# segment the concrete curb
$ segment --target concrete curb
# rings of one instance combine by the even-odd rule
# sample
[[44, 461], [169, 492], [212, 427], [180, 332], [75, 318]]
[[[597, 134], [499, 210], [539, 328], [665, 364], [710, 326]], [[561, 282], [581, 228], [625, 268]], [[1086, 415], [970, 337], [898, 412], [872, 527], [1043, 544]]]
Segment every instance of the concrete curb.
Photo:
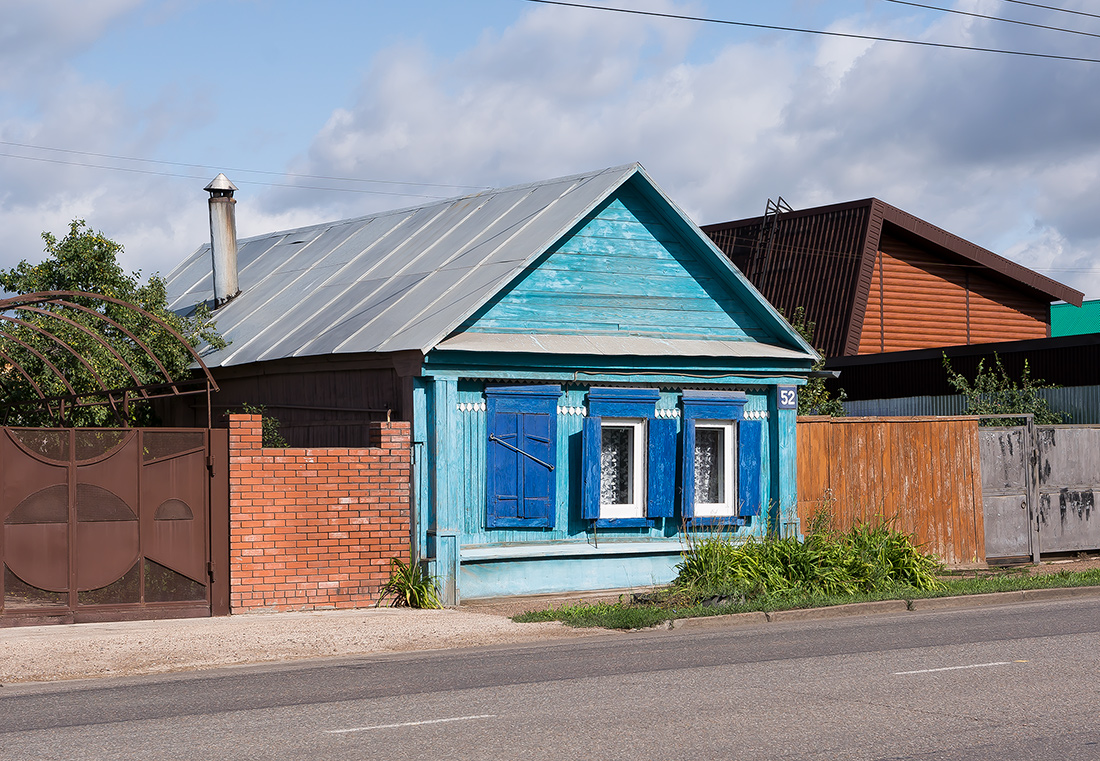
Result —
[[826, 619], [878, 614], [906, 612], [910, 609], [906, 600], [885, 600], [881, 601], [857, 603], [810, 609], [794, 609], [767, 613], [768, 622], [798, 621]]
[[695, 630], [713, 628], [722, 628], [734, 626], [756, 625], [767, 623], [767, 614], [763, 612], [746, 612], [742, 613], [677, 619], [669, 621], [667, 626], [659, 627], [679, 630], [688, 629]]

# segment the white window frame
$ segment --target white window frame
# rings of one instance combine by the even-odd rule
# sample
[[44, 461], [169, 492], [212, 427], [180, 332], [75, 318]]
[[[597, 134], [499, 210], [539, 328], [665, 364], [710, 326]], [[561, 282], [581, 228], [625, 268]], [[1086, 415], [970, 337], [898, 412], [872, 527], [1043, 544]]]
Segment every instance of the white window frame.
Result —
[[[736, 456], [737, 426], [735, 421], [725, 420], [708, 420], [700, 419], [695, 421], [696, 447], [698, 447], [698, 435], [701, 429], [721, 429], [723, 433], [723, 498], [721, 502], [711, 503], [699, 501], [699, 491], [696, 486], [696, 499], [693, 513], [697, 517], [731, 517], [737, 514], [737, 506]], [[697, 470], [695, 476], [696, 484], [700, 481]], [[696, 453], [692, 452], [690, 456], [694, 457]]]
[[[643, 518], [645, 513], [646, 457], [646, 421], [642, 418], [613, 418], [603, 417], [601, 421], [601, 447], [603, 429], [610, 427], [620, 428], [625, 427], [631, 428], [633, 432], [630, 456], [630, 471], [632, 501], [628, 503], [612, 504], [600, 502], [600, 519], [624, 519]], [[601, 493], [604, 474], [601, 466]]]

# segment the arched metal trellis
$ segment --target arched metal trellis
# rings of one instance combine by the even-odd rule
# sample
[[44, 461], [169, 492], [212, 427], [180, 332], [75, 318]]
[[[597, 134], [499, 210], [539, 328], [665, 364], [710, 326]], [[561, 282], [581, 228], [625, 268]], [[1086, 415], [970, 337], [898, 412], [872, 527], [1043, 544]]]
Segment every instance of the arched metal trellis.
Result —
[[[70, 291], [48, 291], [22, 295], [0, 300], [0, 408], [6, 426], [14, 409], [36, 405], [46, 411], [50, 419], [63, 426], [77, 408], [99, 406], [108, 409], [123, 428], [128, 425], [130, 403], [184, 395], [207, 394], [208, 427], [210, 423], [210, 393], [219, 389], [204, 361], [186, 339], [163, 319], [130, 303], [102, 294]], [[149, 345], [121, 322], [87, 304], [113, 305], [137, 315], [168, 335], [189, 353], [198, 371], [187, 378], [173, 378]], [[68, 336], [77, 336], [99, 349], [115, 367], [117, 373], [105, 373], [95, 367]], [[40, 372], [57, 379], [66, 392], [59, 394], [42, 386]], [[80, 389], [64, 366], [82, 367]], [[31, 394], [13, 394], [15, 384], [30, 388]], [[106, 375], [126, 378], [122, 383], [109, 380]]]

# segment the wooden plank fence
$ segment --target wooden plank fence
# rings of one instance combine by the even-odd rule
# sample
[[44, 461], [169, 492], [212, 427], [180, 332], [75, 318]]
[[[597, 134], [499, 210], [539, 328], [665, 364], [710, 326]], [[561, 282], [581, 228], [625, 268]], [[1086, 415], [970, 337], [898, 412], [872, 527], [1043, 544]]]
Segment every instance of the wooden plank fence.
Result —
[[976, 417], [841, 418], [800, 417], [797, 424], [798, 470], [798, 511], [803, 530], [822, 505], [831, 508], [835, 527], [844, 530], [860, 522], [891, 521], [894, 528], [914, 535], [917, 541], [948, 565], [984, 564], [985, 558], [980, 455]]

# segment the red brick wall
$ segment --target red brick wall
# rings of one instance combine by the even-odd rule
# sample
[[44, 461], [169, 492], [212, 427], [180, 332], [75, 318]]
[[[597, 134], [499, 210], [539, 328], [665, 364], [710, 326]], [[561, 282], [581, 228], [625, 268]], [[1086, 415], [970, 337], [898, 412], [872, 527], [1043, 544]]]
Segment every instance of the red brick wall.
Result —
[[388, 578], [391, 557], [408, 558], [411, 469], [410, 426], [408, 422], [371, 423], [371, 449], [274, 449], [261, 447], [261, 416], [236, 414], [230, 416], [230, 541], [231, 611], [294, 610], [361, 607], [375, 604], [381, 586]]

